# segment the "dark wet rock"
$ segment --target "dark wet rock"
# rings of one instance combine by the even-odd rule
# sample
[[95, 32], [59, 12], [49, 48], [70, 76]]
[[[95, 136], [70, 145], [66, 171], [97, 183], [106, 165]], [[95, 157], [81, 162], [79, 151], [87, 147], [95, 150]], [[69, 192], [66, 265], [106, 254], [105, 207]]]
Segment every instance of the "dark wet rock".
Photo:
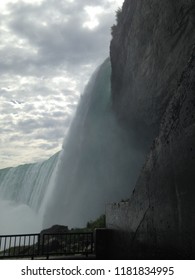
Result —
[[194, 185], [195, 179], [195, 76], [194, 65], [195, 61], [194, 52], [195, 33], [194, 12], [195, 6], [194, 1], [175, 0], [156, 1], [152, 0], [144, 1], [131, 0], [124, 2], [118, 25], [114, 29], [111, 45], [112, 79], [112, 89], [114, 108], [119, 118], [129, 130], [135, 130], [135, 140], [143, 139], [149, 144], [153, 143], [145, 164], [141, 172], [133, 192], [128, 203], [108, 206], [106, 219], [108, 227], [113, 229], [112, 243], [116, 244], [114, 253], [117, 258], [195, 258], [195, 244], [194, 240], [195, 226], [193, 219], [195, 215], [195, 205], [194, 201], [195, 191]]
[[124, 2], [122, 11], [118, 21], [118, 25], [114, 28], [113, 37], [110, 47], [110, 53], [112, 69], [112, 91], [114, 108], [119, 118], [132, 130], [132, 126], [136, 132], [136, 136], [139, 140], [143, 135], [150, 142], [152, 138], [158, 134], [160, 121], [174, 93], [185, 66], [190, 56], [195, 39], [195, 27], [194, 18], [195, 6], [194, 1], [178, 0], [171, 0], [159, 1], [149, 0], [145, 1], [139, 0], [129, 0]]

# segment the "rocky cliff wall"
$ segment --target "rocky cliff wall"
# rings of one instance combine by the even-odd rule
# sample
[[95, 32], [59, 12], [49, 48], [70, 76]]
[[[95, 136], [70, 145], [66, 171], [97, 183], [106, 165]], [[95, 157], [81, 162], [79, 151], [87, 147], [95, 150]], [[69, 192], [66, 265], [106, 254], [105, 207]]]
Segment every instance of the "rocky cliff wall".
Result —
[[122, 11], [117, 12], [117, 20], [118, 24], [112, 28], [113, 37], [110, 47], [110, 52], [112, 71], [112, 89], [114, 109], [117, 113], [119, 118], [124, 120], [129, 126], [134, 127], [138, 133], [142, 135], [143, 130], [146, 130], [144, 134], [146, 139], [146, 133], [150, 139], [157, 134], [159, 123], [173, 94], [188, 59], [190, 55], [195, 38], [195, 34], [194, 30], [195, 26], [194, 20], [195, 6], [194, 1], [187, 0], [144, 0], [126, 0], [123, 5]]
[[[113, 229], [112, 242], [116, 243], [115, 250], [112, 254], [115, 258], [195, 258], [195, 244], [194, 240], [195, 230], [193, 219], [195, 215], [194, 189], [195, 175], [195, 74], [194, 65], [195, 61], [193, 44], [195, 36], [192, 14], [194, 10], [193, 1], [137, 1], [124, 1], [124, 3], [118, 26], [114, 28], [114, 35], [111, 45], [111, 57], [113, 70], [112, 77], [112, 86], [114, 107], [119, 117], [125, 121], [127, 127], [131, 130], [133, 123], [140, 126], [148, 131], [149, 138], [159, 130], [158, 136], [155, 140], [133, 192], [127, 204], [108, 205], [106, 214], [107, 227]], [[137, 139], [142, 135], [134, 126]]]
[[148, 156], [147, 160], [128, 203], [121, 203], [107, 206], [107, 227], [115, 230], [115, 239], [124, 241], [117, 243], [119, 245], [117, 259], [122, 252], [121, 257], [168, 258], [195, 258], [195, 225], [194, 221], [195, 213], [195, 202], [194, 204], [195, 190], [194, 186], [195, 178], [195, 72], [195, 56], [194, 52], [179, 82], [178, 88], [170, 102], [161, 124], [159, 136], [155, 140], [152, 148]]

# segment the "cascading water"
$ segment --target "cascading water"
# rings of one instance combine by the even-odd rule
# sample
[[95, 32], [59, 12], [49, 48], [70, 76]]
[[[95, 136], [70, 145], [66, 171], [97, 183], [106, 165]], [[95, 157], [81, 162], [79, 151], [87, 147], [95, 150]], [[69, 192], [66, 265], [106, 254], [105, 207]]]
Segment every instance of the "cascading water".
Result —
[[55, 224], [63, 224], [72, 227], [78, 227], [85, 226], [88, 221], [96, 218], [101, 214], [105, 212], [105, 205], [110, 202], [117, 201], [123, 198], [129, 197], [131, 190], [134, 185], [144, 158], [144, 154], [131, 148], [131, 133], [119, 125], [112, 110], [110, 83], [110, 76], [111, 70], [109, 58], [107, 59], [94, 74], [85, 90], [70, 129], [68, 138], [64, 141], [63, 150], [60, 156], [54, 184], [50, 188], [44, 215], [44, 226], [46, 227]]
[[76, 227], [85, 226], [88, 221], [96, 218], [105, 211], [105, 205], [110, 202], [117, 201], [129, 197], [145, 157], [145, 153], [136, 148], [133, 138], [133, 133], [127, 130], [119, 124], [112, 109], [110, 82], [110, 78], [111, 68], [109, 58], [95, 72], [89, 82], [81, 98], [77, 111], [70, 128], [68, 136], [64, 141], [63, 150], [46, 161], [41, 163], [23, 165], [15, 168], [11, 168], [0, 170], [0, 234], [30, 233], [39, 231], [43, 228], [56, 224], [62, 224], [72, 227]]
[[0, 170], [0, 234], [7, 234], [26, 233], [39, 232], [42, 227], [42, 218], [40, 214], [40, 209], [47, 187], [49, 184], [51, 176], [55, 169], [59, 153], [57, 153], [49, 159], [41, 163], [29, 164], [22, 165], [14, 168], [8, 168]]

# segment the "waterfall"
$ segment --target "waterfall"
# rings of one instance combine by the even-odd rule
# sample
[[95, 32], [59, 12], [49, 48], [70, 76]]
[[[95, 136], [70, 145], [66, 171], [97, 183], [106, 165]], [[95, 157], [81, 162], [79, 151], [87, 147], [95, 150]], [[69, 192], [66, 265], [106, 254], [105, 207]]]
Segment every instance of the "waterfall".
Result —
[[110, 80], [111, 68], [109, 58], [95, 71], [81, 97], [80, 102], [72, 122], [68, 135], [64, 140], [62, 151], [44, 162], [32, 164], [27, 164], [16, 167], [0, 170], [0, 234], [27, 233], [39, 231], [43, 228], [56, 224], [62, 224], [71, 227], [80, 227], [85, 226], [88, 221], [95, 219], [100, 215], [104, 213], [106, 204], [128, 198], [133, 188], [145, 156], [134, 144], [132, 140], [132, 131], [127, 131], [126, 128], [119, 123], [112, 109], [112, 102], [110, 84]]
[[29, 233], [40, 231], [42, 227], [42, 218], [39, 211], [53, 172], [55, 169], [59, 153], [57, 153], [47, 160], [43, 162], [32, 164], [26, 164], [13, 168], [8, 168], [0, 170], [0, 234], [4, 234]]
[[95, 72], [89, 82], [82, 97], [70, 129], [68, 137], [64, 142], [63, 149], [59, 158], [58, 168], [54, 182], [48, 190], [49, 194], [45, 208], [44, 219], [44, 223], [45, 227], [55, 224], [63, 224], [72, 227], [81, 227], [86, 225], [87, 221], [95, 219], [100, 215], [105, 212], [105, 205], [108, 203], [125, 199], [129, 196], [143, 161], [143, 154], [131, 148], [131, 135], [130, 131], [126, 131], [118, 122], [112, 109], [110, 82], [111, 66], [108, 58]]

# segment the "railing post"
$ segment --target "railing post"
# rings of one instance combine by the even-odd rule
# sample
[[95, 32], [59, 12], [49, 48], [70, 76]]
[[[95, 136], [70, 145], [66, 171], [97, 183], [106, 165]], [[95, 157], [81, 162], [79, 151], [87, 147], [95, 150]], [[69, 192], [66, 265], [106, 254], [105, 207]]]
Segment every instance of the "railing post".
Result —
[[95, 254], [97, 259], [109, 259], [110, 251], [110, 247], [111, 231], [110, 229], [102, 228], [99, 228], [95, 229]]
[[41, 254], [41, 239], [40, 241], [41, 237], [39, 233], [38, 238], [38, 250], [37, 255], [40, 256]]
[[43, 233], [41, 240], [41, 254], [43, 257], [44, 253], [44, 235]]

